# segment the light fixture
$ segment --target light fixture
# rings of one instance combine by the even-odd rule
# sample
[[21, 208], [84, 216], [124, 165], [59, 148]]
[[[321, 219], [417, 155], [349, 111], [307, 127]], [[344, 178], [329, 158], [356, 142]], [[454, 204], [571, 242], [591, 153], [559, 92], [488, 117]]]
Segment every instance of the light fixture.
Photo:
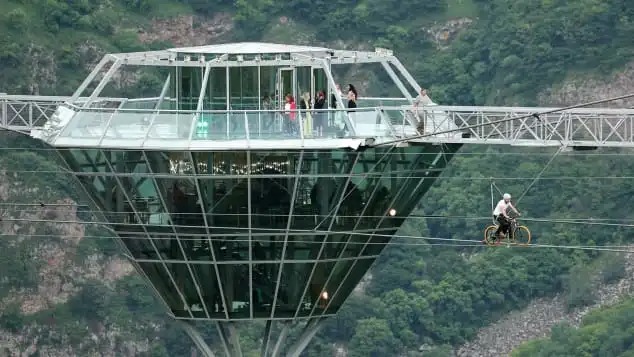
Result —
[[328, 296], [329, 296], [327, 291], [323, 291], [321, 295], [321, 298], [324, 300], [328, 300]]
[[388, 213], [391, 216], [395, 216], [396, 214], [396, 210], [393, 208], [389, 210]]

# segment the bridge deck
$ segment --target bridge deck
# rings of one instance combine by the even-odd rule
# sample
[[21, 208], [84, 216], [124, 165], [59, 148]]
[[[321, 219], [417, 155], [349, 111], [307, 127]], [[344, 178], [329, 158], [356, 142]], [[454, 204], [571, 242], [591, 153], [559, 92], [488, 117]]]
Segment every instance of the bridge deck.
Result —
[[[402, 138], [420, 142], [523, 145], [530, 146], [579, 146], [634, 147], [634, 109], [582, 108], [542, 114], [557, 109], [538, 107], [496, 107], [428, 106], [415, 110], [410, 106], [384, 106], [360, 109], [348, 118], [354, 129], [338, 136], [331, 133], [312, 136], [299, 132], [292, 136], [281, 134], [283, 122], [273, 113], [263, 122], [264, 112], [240, 111], [205, 113], [176, 113], [137, 110], [125, 111], [103, 108], [86, 110], [72, 109], [78, 113], [73, 118], [73, 122], [57, 134], [56, 145], [105, 146], [141, 146], [149, 148], [172, 141], [171, 146], [194, 149], [204, 143], [230, 147], [271, 147], [270, 142], [286, 142], [288, 147], [312, 147], [320, 143], [342, 147], [364, 145], [365, 139], [373, 139], [376, 144]], [[27, 132], [43, 128], [67, 97], [0, 95], [0, 127]], [[211, 128], [211, 134], [201, 137], [196, 134], [196, 120], [207, 115], [223, 118], [221, 128]], [[101, 98], [101, 100], [115, 102], [124, 100], [119, 98]], [[148, 115], [154, 118], [151, 124], [147, 122]], [[345, 114], [341, 111], [330, 115]]]

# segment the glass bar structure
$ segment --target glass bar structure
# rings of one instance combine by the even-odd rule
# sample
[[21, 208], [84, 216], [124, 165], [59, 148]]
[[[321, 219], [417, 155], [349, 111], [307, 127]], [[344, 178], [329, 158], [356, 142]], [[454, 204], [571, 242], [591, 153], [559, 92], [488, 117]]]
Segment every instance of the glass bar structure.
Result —
[[[56, 149], [66, 169], [72, 172], [91, 202], [114, 231], [137, 270], [146, 277], [174, 319], [179, 320], [205, 356], [212, 353], [190, 323], [195, 320], [217, 322], [226, 355], [241, 356], [233, 321], [267, 320], [261, 355], [274, 356], [285, 350], [289, 356], [299, 355], [325, 318], [334, 315], [458, 149], [461, 144], [416, 142], [405, 145], [375, 145], [408, 135], [423, 135], [454, 128], [442, 113], [422, 119], [410, 114], [413, 95], [421, 89], [390, 51], [337, 51], [324, 48], [259, 43], [236, 43], [139, 53], [106, 55], [69, 101], [63, 104], [41, 130], [32, 131], [31, 136]], [[357, 109], [346, 108], [346, 99], [339, 95], [331, 67], [338, 65], [360, 65], [370, 63], [382, 64], [404, 96], [385, 107], [370, 99], [360, 100]], [[307, 327], [293, 346], [283, 347], [289, 323], [305, 322]], [[320, 91], [325, 94], [325, 106], [316, 109], [314, 102]], [[291, 96], [298, 102], [295, 110], [285, 105]], [[282, 325], [282, 332], [273, 334], [273, 322]]]

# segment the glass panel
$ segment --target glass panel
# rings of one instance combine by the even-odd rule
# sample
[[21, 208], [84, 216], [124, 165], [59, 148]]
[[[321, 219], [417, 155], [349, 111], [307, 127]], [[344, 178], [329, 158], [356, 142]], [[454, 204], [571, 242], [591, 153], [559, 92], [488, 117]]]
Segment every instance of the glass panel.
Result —
[[249, 270], [249, 265], [245, 264], [238, 265], [232, 264], [220, 264], [218, 268], [222, 282], [224, 296], [228, 306], [230, 318], [250, 318]]
[[258, 77], [258, 67], [233, 67], [229, 69], [230, 81], [230, 108], [233, 110], [239, 110], [258, 109], [259, 90]]
[[342, 257], [345, 258], [349, 258], [358, 257], [363, 249], [364, 245], [369, 241], [370, 235], [366, 234], [353, 234], [346, 237], [348, 239], [348, 243], [345, 249], [345, 251]]
[[[214, 240], [216, 258], [221, 261], [234, 260], [245, 260], [249, 258], [248, 230], [249, 225], [248, 198], [248, 187], [246, 177], [241, 179], [199, 179], [199, 184], [203, 197], [203, 201], [211, 234], [218, 235]], [[222, 233], [234, 235], [222, 238]]]
[[295, 185], [295, 177], [280, 177], [280, 175], [295, 175], [299, 161], [299, 152], [251, 152], [251, 162], [253, 178], [251, 179], [252, 195], [252, 205], [253, 213], [252, 226], [257, 229], [271, 229], [277, 232], [282, 240], [287, 227], [293, 189]]
[[140, 267], [148, 277], [152, 284], [172, 311], [177, 317], [190, 317], [189, 313], [186, 311], [182, 300], [165, 269], [161, 263], [153, 263], [139, 262]]
[[[368, 256], [379, 255], [391, 240], [393, 235], [397, 232], [397, 228], [389, 231], [388, 230], [382, 231], [377, 232], [377, 235], [365, 238], [371, 238], [361, 254], [363, 256]], [[404, 218], [400, 218], [398, 224], [394, 224], [397, 222], [392, 222], [386, 223], [390, 225], [400, 226], [404, 220]]]
[[312, 263], [284, 263], [282, 272], [275, 313], [275, 318], [293, 318], [299, 307], [300, 312], [306, 309], [310, 309], [310, 304], [311, 300], [307, 298], [302, 299], [302, 295], [307, 288], [306, 283], [308, 280], [314, 264]]
[[275, 67], [260, 67], [260, 93], [262, 100], [260, 109], [267, 110], [273, 109], [278, 107], [275, 101], [277, 97], [276, 88], [275, 89], [277, 68]]
[[[299, 316], [304, 316], [309, 315], [314, 306], [316, 313], [320, 313], [325, 307], [327, 302], [330, 297], [331, 292], [325, 289], [325, 284], [327, 279], [335, 265], [334, 261], [330, 262], [321, 262], [314, 264], [310, 264], [310, 270], [314, 269], [312, 276], [306, 288], [305, 296], [299, 309]], [[308, 281], [309, 277], [307, 275], [303, 281]]]
[[[119, 206], [115, 211], [125, 214], [127, 222], [135, 224], [115, 227], [118, 232], [142, 232], [144, 227], [152, 239], [161, 256], [165, 259], [183, 260], [183, 256], [181, 248], [175, 238], [171, 222], [159, 195], [160, 190], [156, 185], [156, 181], [147, 175], [150, 171], [145, 159], [140, 151], [116, 151], [104, 151], [117, 174], [128, 174], [124, 176], [118, 176], [118, 180], [123, 187], [117, 186], [120, 191], [115, 191], [114, 196], [121, 195], [121, 199], [114, 200], [117, 202], [125, 202], [123, 207]], [[138, 218], [126, 205], [126, 198], [130, 199], [130, 206], [138, 213]]]
[[196, 109], [202, 86], [202, 82], [205, 68], [187, 67], [180, 67], [181, 76], [180, 79], [179, 108], [181, 110], [194, 110]]
[[[337, 312], [341, 306], [357, 285], [370, 267], [374, 261], [374, 259], [359, 259], [354, 266], [346, 279], [341, 283], [336, 292], [329, 297], [332, 300], [324, 313], [328, 314], [333, 314]], [[344, 277], [339, 275], [341, 280]]]
[[227, 68], [211, 68], [204, 102], [203, 105], [203, 110], [227, 110], [227, 93], [226, 82]]
[[268, 111], [263, 111], [259, 112], [248, 112], [247, 117], [250, 140], [258, 140], [283, 139], [286, 137], [284, 133], [285, 125], [285, 118], [280, 112]]
[[[279, 264], [253, 264], [253, 294], [254, 316], [257, 317], [268, 317], [271, 313], [278, 276]], [[279, 301], [275, 304], [279, 307], [280, 303]]]
[[390, 128], [379, 112], [373, 109], [360, 109], [348, 113], [350, 120], [354, 126], [357, 135], [367, 137], [390, 137], [393, 135]]
[[219, 288], [216, 273], [216, 266], [209, 264], [191, 264], [192, 268], [199, 284], [201, 289], [201, 293], [208, 312], [212, 318], [225, 318], [223, 305], [222, 302], [221, 292]]
[[[328, 272], [329, 274], [328, 280], [324, 289], [323, 290], [327, 295], [328, 300], [332, 299], [335, 293], [342, 283], [345, 277], [348, 273], [354, 262], [354, 260], [340, 260], [336, 262], [336, 263], [332, 271]], [[323, 313], [328, 303], [328, 301], [319, 301], [315, 307], [314, 305], [315, 310], [313, 314], [316, 315]], [[316, 297], [318, 297], [322, 300], [325, 295], [321, 295]]]
[[100, 138], [105, 132], [109, 121], [112, 115], [112, 111], [80, 111], [82, 112], [77, 112], [60, 134], [61, 137], [90, 138]]
[[149, 139], [189, 139], [191, 129], [194, 119], [194, 115], [190, 113], [161, 113], [153, 116], [147, 137]]
[[143, 139], [146, 137], [148, 129], [154, 115], [152, 112], [121, 112], [121, 111], [113, 114], [106, 132], [104, 139]]
[[[362, 217], [359, 218], [356, 229], [374, 229], [379, 223], [382, 217], [387, 215], [392, 198], [402, 186], [404, 179], [407, 175], [407, 171], [398, 171], [398, 163], [403, 161], [403, 158], [393, 151], [388, 153], [389, 149], [375, 149], [365, 152], [357, 164], [354, 170], [355, 175], [363, 173], [368, 174], [362, 183], [365, 188], [363, 195], [363, 199], [365, 205], [362, 211]], [[356, 182], [362, 182], [356, 177], [352, 180]], [[396, 192], [391, 192], [391, 188], [397, 190]]]
[[[187, 265], [183, 263], [168, 263], [166, 265], [173, 277], [178, 289], [183, 295], [187, 305], [191, 311], [194, 317], [203, 318], [207, 318], [202, 305], [198, 291], [199, 287], [197, 281], [191, 273]], [[185, 305], [182, 309], [186, 310]]]
[[290, 68], [279, 68], [277, 75], [277, 89], [276, 87], [277, 95], [277, 109], [283, 110], [286, 102], [285, 98], [290, 95], [295, 101], [296, 95], [294, 92], [293, 80], [293, 76], [294, 70]]

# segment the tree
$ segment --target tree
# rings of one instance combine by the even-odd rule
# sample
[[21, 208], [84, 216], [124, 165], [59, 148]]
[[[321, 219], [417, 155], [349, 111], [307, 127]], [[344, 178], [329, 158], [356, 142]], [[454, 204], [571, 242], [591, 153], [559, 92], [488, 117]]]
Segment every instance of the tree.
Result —
[[349, 349], [349, 357], [376, 357], [394, 355], [398, 352], [398, 341], [394, 336], [391, 331], [386, 320], [374, 318], [359, 320], [355, 333], [350, 342]]

